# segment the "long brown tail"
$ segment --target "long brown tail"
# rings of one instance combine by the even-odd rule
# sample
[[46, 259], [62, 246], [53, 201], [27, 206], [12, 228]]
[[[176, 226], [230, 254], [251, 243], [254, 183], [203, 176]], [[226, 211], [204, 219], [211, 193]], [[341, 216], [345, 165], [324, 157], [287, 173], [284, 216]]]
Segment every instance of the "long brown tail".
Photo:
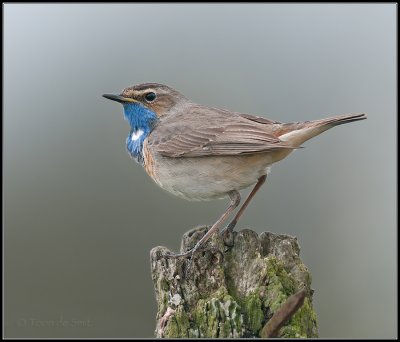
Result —
[[290, 142], [294, 146], [298, 147], [303, 143], [308, 140], [335, 126], [356, 121], [363, 120], [367, 118], [366, 114], [350, 114], [337, 116], [323, 119], [310, 121], [300, 122], [286, 123], [282, 125], [282, 130], [279, 135], [279, 138], [284, 141]]
[[317, 125], [331, 125], [332, 127], [343, 124], [361, 120], [368, 119], [367, 118], [366, 114], [362, 113], [363, 114], [352, 114], [342, 115], [324, 119], [311, 121], [307, 123], [314, 123]]

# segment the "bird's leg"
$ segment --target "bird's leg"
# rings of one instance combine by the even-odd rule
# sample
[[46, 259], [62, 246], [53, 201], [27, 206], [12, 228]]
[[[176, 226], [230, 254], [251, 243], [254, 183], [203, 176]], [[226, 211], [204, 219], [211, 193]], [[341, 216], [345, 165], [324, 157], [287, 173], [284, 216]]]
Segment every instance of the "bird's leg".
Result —
[[225, 243], [229, 245], [233, 245], [233, 240], [229, 243], [226, 242], [230, 240], [231, 240], [231, 234], [239, 219], [243, 213], [254, 196], [264, 183], [266, 179], [266, 175], [264, 175], [259, 178], [257, 183], [256, 184], [235, 216], [231, 222], [221, 231], [221, 235], [224, 237]]
[[231, 202], [229, 206], [219, 219], [215, 222], [207, 232], [197, 243], [192, 249], [186, 252], [177, 254], [169, 254], [168, 257], [177, 258], [192, 257], [209, 239], [214, 233], [218, 231], [220, 226], [237, 206], [239, 205], [240, 201], [240, 193], [236, 190], [228, 192]]

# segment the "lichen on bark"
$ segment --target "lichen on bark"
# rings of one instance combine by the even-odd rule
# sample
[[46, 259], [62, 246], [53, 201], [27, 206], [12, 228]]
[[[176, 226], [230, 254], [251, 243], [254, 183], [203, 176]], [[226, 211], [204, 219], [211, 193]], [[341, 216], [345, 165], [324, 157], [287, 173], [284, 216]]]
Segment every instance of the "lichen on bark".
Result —
[[[275, 313], [292, 294], [304, 289], [306, 294], [303, 305], [280, 330], [280, 337], [317, 337], [317, 318], [312, 306], [311, 274], [299, 258], [300, 249], [295, 237], [265, 232], [259, 235], [255, 232], [248, 229], [233, 233], [233, 247], [226, 247], [221, 236], [215, 234], [207, 245], [213, 248], [194, 254], [190, 269], [188, 270], [188, 259], [172, 259], [167, 256], [170, 251], [164, 247], [154, 247], [151, 252], [151, 273], [154, 284], [158, 309], [157, 316], [156, 337], [181, 338], [207, 337], [218, 338], [259, 337], [262, 329]], [[207, 232], [207, 227], [198, 227], [184, 234], [181, 247], [182, 252], [189, 250]]]

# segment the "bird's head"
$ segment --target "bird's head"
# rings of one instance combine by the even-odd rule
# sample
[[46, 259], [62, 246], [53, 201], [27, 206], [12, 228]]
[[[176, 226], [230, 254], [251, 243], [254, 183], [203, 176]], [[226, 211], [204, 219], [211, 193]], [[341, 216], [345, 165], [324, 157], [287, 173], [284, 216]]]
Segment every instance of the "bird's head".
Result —
[[165, 85], [154, 83], [145, 83], [126, 88], [118, 95], [108, 94], [104, 94], [103, 97], [115, 101], [119, 102], [124, 106], [125, 114], [128, 120], [131, 115], [151, 115], [150, 112], [157, 118], [161, 117], [167, 114], [172, 108], [185, 99], [183, 95], [177, 91]]
[[125, 119], [129, 122], [131, 129], [127, 139], [127, 148], [130, 153], [138, 162], [143, 163], [143, 143], [146, 138], [156, 126], [161, 117], [168, 115], [177, 104], [181, 105], [187, 101], [183, 95], [171, 88], [167, 86], [155, 83], [147, 83], [125, 88], [119, 95], [109, 94], [102, 95], [108, 99], [119, 102], [123, 105]]

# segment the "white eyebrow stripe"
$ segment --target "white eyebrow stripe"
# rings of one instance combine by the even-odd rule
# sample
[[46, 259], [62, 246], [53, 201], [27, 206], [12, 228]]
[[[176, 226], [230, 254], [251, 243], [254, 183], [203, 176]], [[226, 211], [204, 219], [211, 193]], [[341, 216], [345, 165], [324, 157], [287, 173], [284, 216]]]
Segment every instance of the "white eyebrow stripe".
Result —
[[132, 93], [134, 95], [142, 95], [148, 92], [155, 92], [154, 89], [150, 88], [146, 88], [148, 89], [140, 90], [133, 90]]

